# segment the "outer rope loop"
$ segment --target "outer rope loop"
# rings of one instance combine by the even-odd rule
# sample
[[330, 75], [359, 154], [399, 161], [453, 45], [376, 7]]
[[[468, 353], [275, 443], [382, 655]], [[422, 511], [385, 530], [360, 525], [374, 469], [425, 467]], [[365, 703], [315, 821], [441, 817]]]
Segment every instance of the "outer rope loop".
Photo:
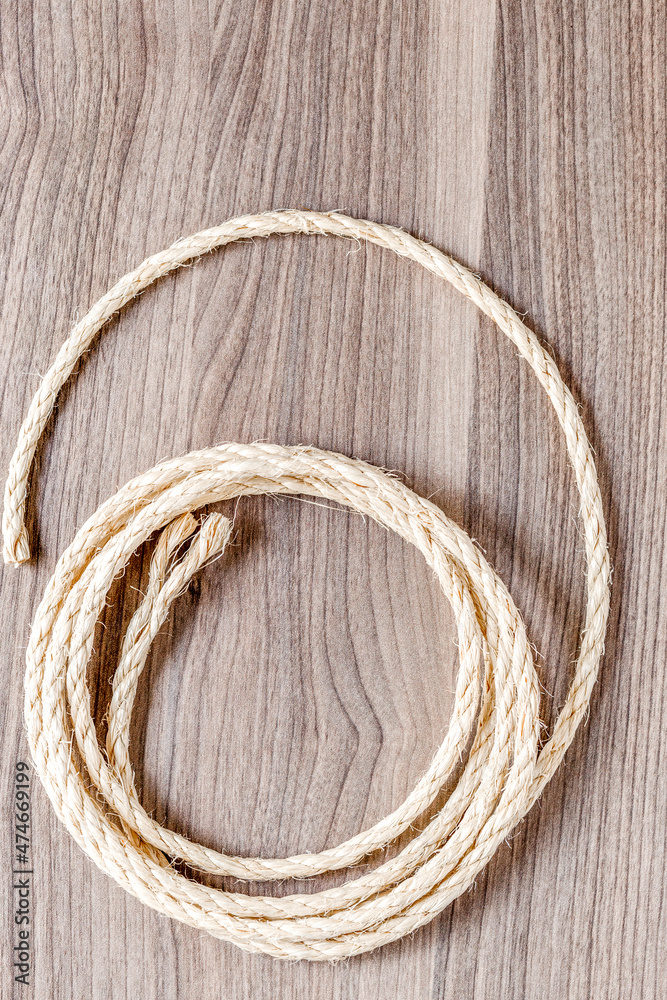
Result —
[[[495, 321], [528, 362], [553, 405], [565, 438], [580, 498], [587, 564], [586, 620], [573, 680], [548, 742], [540, 749], [539, 686], [524, 624], [506, 588], [466, 533], [434, 506], [379, 469], [348, 457], [301, 446], [225, 444], [164, 462], [127, 484], [89, 519], [60, 558], [36, 615], [27, 652], [25, 715], [35, 768], [61, 820], [96, 864], [130, 892], [159, 911], [250, 950], [285, 958], [334, 959], [367, 951], [416, 930], [468, 888], [499, 845], [530, 808], [559, 763], [587, 709], [602, 653], [609, 605], [609, 565], [601, 500], [591, 450], [575, 403], [552, 360], [514, 311], [461, 264], [400, 230], [335, 214], [276, 212], [238, 219], [175, 243], [120, 280], [74, 328], [32, 401], [10, 466], [3, 515], [4, 561], [18, 563], [29, 557], [24, 518], [28, 479], [37, 444], [59, 391], [101, 327], [126, 304], [158, 278], [209, 251], [236, 240], [279, 233], [327, 234], [365, 239], [414, 260], [461, 291]], [[208, 848], [158, 825], [143, 809], [136, 791], [129, 753], [130, 721], [137, 685], [152, 642], [177, 597], [207, 562], [223, 553], [230, 536], [230, 521], [214, 513], [198, 523], [191, 513], [216, 501], [265, 493], [320, 496], [366, 514], [420, 549], [452, 607], [458, 630], [460, 667], [450, 727], [426, 774], [398, 808], [370, 828], [332, 849], [280, 859], [234, 857]], [[114, 679], [105, 752], [99, 746], [86, 679], [96, 625], [111, 585], [138, 547], [158, 532], [147, 591], [127, 630]], [[349, 867], [390, 844], [430, 807], [469, 745], [470, 750], [452, 794], [415, 838], [377, 868], [330, 890], [274, 898], [212, 889], [175, 872], [170, 860], [179, 859], [198, 870], [248, 880], [303, 878]], [[86, 773], [80, 773], [69, 749], [74, 737]]]

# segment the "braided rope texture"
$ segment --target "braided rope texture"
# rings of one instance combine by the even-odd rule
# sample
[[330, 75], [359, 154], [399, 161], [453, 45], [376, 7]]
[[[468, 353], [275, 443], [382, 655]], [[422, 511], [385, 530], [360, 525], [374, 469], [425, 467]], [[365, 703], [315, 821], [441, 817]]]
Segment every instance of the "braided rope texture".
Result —
[[[610, 569], [602, 504], [593, 457], [577, 407], [553, 360], [515, 312], [473, 273], [433, 247], [396, 228], [331, 213], [278, 211], [236, 219], [176, 242], [118, 281], [73, 329], [31, 403], [10, 465], [4, 501], [3, 532], [5, 562], [18, 564], [30, 558], [24, 518], [29, 476], [35, 450], [60, 390], [101, 328], [123, 307], [160, 277], [230, 242], [279, 234], [325, 234], [368, 241], [416, 262], [460, 291], [496, 323], [531, 367], [553, 406], [564, 436], [579, 495], [587, 569], [586, 617], [569, 691], [547, 742], [540, 743], [539, 684], [524, 624], [507, 589], [468, 535], [434, 506], [393, 477], [362, 461], [305, 446], [285, 447], [273, 444], [224, 444], [164, 462], [128, 483], [86, 522], [58, 562], [36, 614], [27, 651], [25, 715], [33, 763], [60, 819], [83, 850], [121, 886], [157, 911], [249, 950], [285, 959], [333, 960], [369, 951], [417, 930], [468, 888], [502, 842], [533, 805], [560, 762], [586, 712], [602, 655], [609, 607]], [[140, 806], [129, 756], [130, 719], [137, 685], [153, 639], [190, 579], [225, 548], [232, 528], [228, 519], [216, 513], [197, 521], [192, 512], [221, 500], [258, 493], [320, 496], [365, 514], [419, 548], [450, 603], [457, 623], [460, 666], [449, 729], [428, 770], [402, 804], [374, 826], [332, 849], [280, 859], [233, 857], [200, 845], [157, 824]], [[86, 679], [95, 627], [111, 585], [137, 548], [158, 531], [146, 594], [127, 629], [114, 679], [105, 752], [98, 743]], [[396, 840], [433, 802], [470, 746], [453, 792], [415, 838], [377, 868], [332, 889], [277, 898], [213, 889], [179, 873], [172, 863], [179, 860], [200, 871], [247, 880], [300, 879], [350, 867]]]

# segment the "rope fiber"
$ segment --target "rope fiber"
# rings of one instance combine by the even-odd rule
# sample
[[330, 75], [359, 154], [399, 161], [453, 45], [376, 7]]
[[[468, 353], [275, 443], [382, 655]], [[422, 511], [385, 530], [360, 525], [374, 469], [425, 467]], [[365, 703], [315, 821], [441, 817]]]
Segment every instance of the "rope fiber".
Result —
[[[610, 571], [602, 504], [592, 452], [575, 402], [550, 355], [512, 309], [468, 269], [431, 246], [396, 228], [331, 213], [280, 211], [239, 218], [184, 239], [148, 259], [114, 285], [73, 329], [32, 400], [10, 465], [4, 501], [3, 532], [5, 562], [17, 564], [30, 559], [24, 518], [29, 476], [36, 448], [59, 392], [101, 328], [128, 303], [162, 276], [227, 243], [276, 234], [326, 234], [371, 242], [410, 259], [454, 286], [494, 321], [528, 363], [553, 406], [565, 440], [579, 495], [586, 560], [586, 617], [570, 687], [547, 742], [540, 743], [539, 684], [524, 624], [505, 586], [467, 534], [436, 507], [391, 476], [367, 463], [312, 447], [226, 443], [166, 461], [129, 482], [90, 517], [61, 556], [36, 613], [27, 651], [25, 716], [32, 761], [58, 815], [83, 851], [121, 886], [155, 910], [251, 951], [286, 959], [333, 960], [369, 951], [417, 930], [463, 893], [539, 796], [559, 764], [587, 710], [603, 651], [609, 604]], [[457, 625], [460, 666], [450, 726], [427, 771], [403, 803], [375, 825], [330, 850], [278, 859], [233, 857], [205, 847], [159, 825], [140, 805], [129, 756], [130, 719], [138, 682], [153, 639], [191, 578], [228, 545], [230, 520], [216, 513], [197, 520], [192, 513], [220, 500], [258, 494], [291, 494], [325, 498], [367, 515], [420, 549], [451, 605]], [[114, 679], [105, 751], [98, 744], [86, 676], [96, 626], [111, 586], [138, 547], [158, 532], [146, 593], [127, 630]], [[457, 766], [466, 747], [470, 748], [453, 791], [420, 832], [401, 851], [375, 868], [334, 888], [276, 898], [210, 888], [174, 869], [178, 860], [199, 871], [246, 880], [299, 879], [348, 868], [392, 843], [430, 807]]]

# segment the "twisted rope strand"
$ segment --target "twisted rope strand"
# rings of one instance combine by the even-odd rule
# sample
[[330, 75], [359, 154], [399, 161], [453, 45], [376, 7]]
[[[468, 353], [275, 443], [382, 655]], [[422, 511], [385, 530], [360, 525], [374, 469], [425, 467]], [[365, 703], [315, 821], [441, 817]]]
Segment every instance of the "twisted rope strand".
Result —
[[[609, 563], [602, 505], [592, 453], [576, 405], [551, 358], [513, 310], [469, 270], [431, 246], [393, 227], [332, 214], [289, 211], [244, 217], [184, 239], [148, 259], [114, 285], [73, 329], [32, 401], [9, 468], [3, 512], [4, 560], [17, 565], [30, 557], [24, 519], [29, 475], [37, 445], [63, 383], [104, 324], [159, 277], [229, 242], [276, 234], [328, 234], [371, 242], [417, 262], [458, 289], [496, 323], [528, 362], [551, 402], [564, 435], [579, 494], [587, 564], [586, 618], [573, 679], [549, 740], [540, 749], [539, 684], [524, 624], [504, 584], [466, 533], [435, 506], [377, 468], [350, 458], [310, 447], [227, 443], [164, 462], [128, 483], [89, 518], [59, 560], [36, 615], [27, 652], [25, 715], [34, 766], [62, 822], [94, 862], [128, 891], [158, 911], [250, 950], [281, 958], [336, 959], [371, 950], [418, 929], [467, 889], [510, 831], [529, 810], [558, 765], [586, 711], [602, 654], [609, 606]], [[136, 791], [129, 753], [130, 721], [137, 685], [151, 645], [172, 604], [193, 576], [226, 548], [232, 527], [227, 518], [213, 514], [198, 522], [192, 512], [217, 501], [264, 493], [321, 497], [366, 514], [420, 549], [450, 603], [457, 623], [460, 666], [449, 729], [429, 768], [403, 803], [373, 826], [330, 850], [278, 859], [234, 857], [205, 847], [162, 827], [143, 810]], [[146, 593], [127, 630], [114, 679], [105, 752], [99, 746], [86, 678], [96, 625], [112, 583], [137, 548], [158, 531]], [[213, 889], [177, 873], [170, 863], [176, 858], [201, 871], [248, 880], [303, 878], [348, 868], [394, 841], [430, 807], [471, 743], [471, 748], [453, 792], [416, 837], [378, 868], [332, 889], [277, 898]], [[86, 773], [80, 773], [69, 749], [74, 738]]]

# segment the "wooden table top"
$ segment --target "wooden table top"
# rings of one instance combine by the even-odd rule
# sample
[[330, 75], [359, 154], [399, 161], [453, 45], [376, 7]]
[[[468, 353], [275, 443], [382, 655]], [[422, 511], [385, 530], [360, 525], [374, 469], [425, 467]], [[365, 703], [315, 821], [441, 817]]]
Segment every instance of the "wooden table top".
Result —
[[[28, 513], [34, 560], [21, 570], [3, 569], [0, 584], [2, 859], [7, 901], [0, 911], [2, 997], [356, 1000], [492, 998], [659, 998], [666, 991], [667, 627], [667, 383], [665, 371], [667, 17], [663, 5], [471, 0], [387, 3], [382, 0], [91, 4], [5, 1], [0, 12], [0, 330], [2, 465], [6, 468], [27, 404], [73, 322], [123, 273], [179, 237], [247, 212], [292, 207], [333, 210], [402, 227], [461, 259], [511, 302], [550, 347], [578, 401], [596, 454], [615, 569], [607, 649], [589, 716], [544, 796], [469, 891], [414, 937], [338, 965], [284, 964], [249, 954], [154, 914], [96, 870], [60, 826], [40, 785], [31, 787], [31, 975], [27, 989], [14, 980], [13, 799], [16, 763], [28, 759], [22, 719], [23, 659], [32, 617], [58, 556], [88, 515], [128, 479], [166, 457], [224, 440], [314, 444], [390, 468], [466, 527], [508, 585], [538, 650], [546, 720], [565, 692], [583, 615], [583, 558], [574, 487], [556, 420], [534, 378], [490, 321], [433, 276], [374, 247], [290, 236], [230, 247], [159, 283], [109, 327], [62, 395], [37, 458]], [[131, 750], [144, 805], [171, 828], [233, 853], [275, 855], [331, 847], [398, 806], [424, 770], [447, 727], [457, 667], [452, 617], [420, 555], [373, 523], [333, 507], [260, 497], [222, 508], [235, 516], [235, 543], [178, 601], [151, 654], [135, 708]], [[139, 552], [111, 593], [90, 675], [101, 731], [120, 640], [147, 578], [150, 544]]]

